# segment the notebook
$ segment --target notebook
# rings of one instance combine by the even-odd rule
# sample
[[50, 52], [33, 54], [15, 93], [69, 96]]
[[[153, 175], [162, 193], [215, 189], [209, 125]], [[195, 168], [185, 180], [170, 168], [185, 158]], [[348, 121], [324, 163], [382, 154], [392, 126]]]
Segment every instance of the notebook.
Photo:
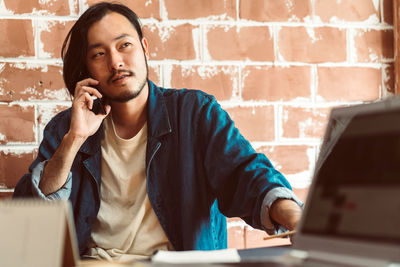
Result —
[[400, 98], [391, 98], [382, 101], [348, 107], [335, 108], [331, 111], [305, 208], [294, 239], [293, 249], [283, 258], [283, 262], [290, 263], [294, 265], [315, 264], [319, 266], [323, 264], [359, 266], [396, 266], [400, 261]]

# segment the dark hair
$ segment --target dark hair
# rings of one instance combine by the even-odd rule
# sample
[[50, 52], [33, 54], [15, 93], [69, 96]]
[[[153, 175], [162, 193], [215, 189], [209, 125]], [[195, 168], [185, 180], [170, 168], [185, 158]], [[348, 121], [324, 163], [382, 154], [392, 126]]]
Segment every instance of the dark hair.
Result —
[[138, 34], [140, 40], [142, 40], [143, 36], [139, 19], [137, 15], [129, 8], [121, 4], [114, 3], [100, 2], [90, 7], [83, 13], [70, 30], [65, 39], [62, 47], [61, 56], [63, 60], [63, 76], [65, 84], [72, 97], [73, 97], [75, 88], [77, 82], [90, 76], [89, 75], [86, 64], [86, 58], [88, 42], [87, 37], [89, 28], [96, 22], [102, 19], [106, 15], [111, 12], [116, 12], [126, 17], [132, 24], [135, 28]]

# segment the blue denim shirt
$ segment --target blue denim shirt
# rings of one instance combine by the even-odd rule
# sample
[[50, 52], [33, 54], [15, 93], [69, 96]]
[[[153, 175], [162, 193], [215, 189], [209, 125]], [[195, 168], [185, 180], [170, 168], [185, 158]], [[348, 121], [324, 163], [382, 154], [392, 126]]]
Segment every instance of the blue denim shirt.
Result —
[[[148, 135], [146, 159], [147, 190], [150, 201], [159, 221], [175, 250], [199, 250], [222, 249], [227, 247], [226, 217], [240, 217], [252, 226], [259, 229], [275, 230], [280, 227], [272, 222], [270, 227], [261, 224], [261, 217], [270, 215], [260, 213], [262, 206], [268, 207], [278, 197], [294, 199], [300, 203], [292, 193], [288, 181], [271, 164], [264, 154], [256, 153], [249, 143], [239, 132], [230, 118], [213, 97], [200, 91], [183, 89], [179, 90], [159, 88], [149, 80], [148, 122]], [[101, 142], [103, 131], [102, 127], [83, 144], [76, 156], [66, 183], [63, 188], [48, 197], [52, 199], [69, 197], [72, 205], [80, 252], [81, 256], [85, 252], [100, 205], [101, 163]], [[37, 157], [30, 167], [30, 172], [22, 177], [14, 190], [14, 197], [32, 197], [43, 196], [37, 186], [45, 162], [51, 158], [69, 129], [71, 110], [69, 109], [55, 116], [46, 126]]]

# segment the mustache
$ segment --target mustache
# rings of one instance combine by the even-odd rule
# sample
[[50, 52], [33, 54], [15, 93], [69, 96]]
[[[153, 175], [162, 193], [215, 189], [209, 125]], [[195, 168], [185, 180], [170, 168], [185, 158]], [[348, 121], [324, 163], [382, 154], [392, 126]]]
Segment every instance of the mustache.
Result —
[[120, 69], [116, 71], [113, 71], [113, 72], [107, 80], [107, 83], [111, 83], [115, 78], [115, 76], [121, 74], [125, 74], [127, 76], [134, 76], [135, 74], [134, 72], [130, 70]]

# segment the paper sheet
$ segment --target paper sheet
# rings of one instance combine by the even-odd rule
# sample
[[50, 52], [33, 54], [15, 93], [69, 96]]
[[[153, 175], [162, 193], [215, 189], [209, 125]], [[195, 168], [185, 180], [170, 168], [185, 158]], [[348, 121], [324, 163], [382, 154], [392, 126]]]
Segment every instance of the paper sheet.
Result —
[[223, 250], [199, 251], [198, 250], [194, 251], [158, 251], [152, 258], [152, 262], [163, 263], [227, 263], [238, 262], [240, 261], [240, 257], [236, 249], [225, 249]]

